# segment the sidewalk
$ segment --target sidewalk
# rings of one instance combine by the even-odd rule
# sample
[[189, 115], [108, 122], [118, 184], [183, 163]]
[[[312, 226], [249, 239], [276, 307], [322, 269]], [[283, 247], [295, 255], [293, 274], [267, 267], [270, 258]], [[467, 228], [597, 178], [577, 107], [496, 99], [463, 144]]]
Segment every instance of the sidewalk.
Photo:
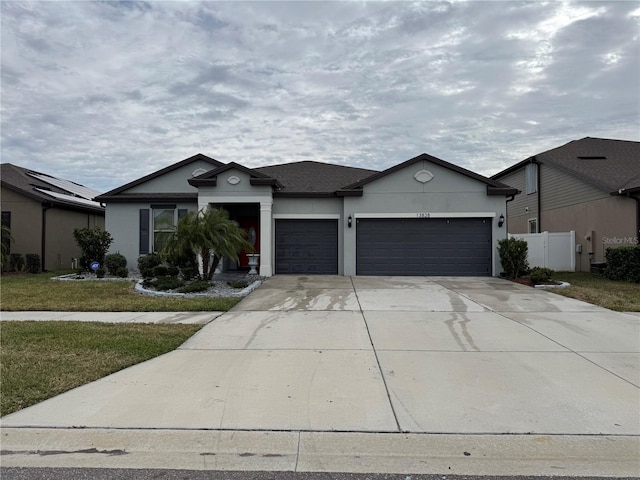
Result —
[[112, 323], [156, 323], [199, 324], [206, 324], [223, 314], [224, 312], [213, 311], [207, 312], [64, 312], [42, 311], [24, 311], [18, 312], [2, 311], [0, 314], [0, 321], [78, 321]]

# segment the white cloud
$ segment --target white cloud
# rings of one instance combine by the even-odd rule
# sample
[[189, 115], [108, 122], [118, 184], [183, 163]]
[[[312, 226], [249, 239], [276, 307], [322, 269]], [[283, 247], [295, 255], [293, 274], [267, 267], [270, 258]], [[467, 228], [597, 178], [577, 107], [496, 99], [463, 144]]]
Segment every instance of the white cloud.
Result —
[[2, 161], [25, 166], [107, 190], [201, 151], [222, 161], [235, 161], [251, 166], [308, 159], [381, 169], [425, 152], [487, 175], [533, 154], [583, 136], [638, 139], [640, 73], [637, 5], [625, 2], [202, 2], [76, 2], [28, 3], [2, 2]]

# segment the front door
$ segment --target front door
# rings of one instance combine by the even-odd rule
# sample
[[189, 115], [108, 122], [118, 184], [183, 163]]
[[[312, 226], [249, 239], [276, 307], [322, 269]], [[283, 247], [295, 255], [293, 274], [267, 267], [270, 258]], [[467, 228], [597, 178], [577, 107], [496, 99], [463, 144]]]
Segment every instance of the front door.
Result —
[[247, 217], [239, 219], [239, 226], [247, 232], [247, 241], [255, 247], [253, 252], [242, 251], [239, 256], [240, 264], [239, 266], [249, 268], [249, 263], [247, 253], [254, 253], [258, 254], [260, 245], [259, 230], [260, 223], [259, 218]]

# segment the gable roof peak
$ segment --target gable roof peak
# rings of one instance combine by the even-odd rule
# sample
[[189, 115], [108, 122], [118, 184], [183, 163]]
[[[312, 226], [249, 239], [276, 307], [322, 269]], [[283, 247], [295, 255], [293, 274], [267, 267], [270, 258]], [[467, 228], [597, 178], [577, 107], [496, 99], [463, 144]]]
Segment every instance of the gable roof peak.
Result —
[[194, 155], [183, 160], [146, 175], [126, 184], [109, 191], [97, 197], [100, 200], [106, 200], [102, 197], [110, 197], [121, 193], [131, 188], [163, 175], [171, 172], [196, 161], [204, 161], [212, 165], [213, 169], [225, 164], [213, 158], [200, 153]]
[[344, 187], [343, 190], [350, 190], [361, 189], [364, 185], [384, 177], [421, 161], [426, 161], [461, 174], [484, 183], [495, 191], [502, 189], [513, 190], [509, 187], [496, 180], [491, 179], [467, 169], [425, 153], [423, 153], [406, 161], [391, 167], [383, 171], [374, 174], [360, 181]]

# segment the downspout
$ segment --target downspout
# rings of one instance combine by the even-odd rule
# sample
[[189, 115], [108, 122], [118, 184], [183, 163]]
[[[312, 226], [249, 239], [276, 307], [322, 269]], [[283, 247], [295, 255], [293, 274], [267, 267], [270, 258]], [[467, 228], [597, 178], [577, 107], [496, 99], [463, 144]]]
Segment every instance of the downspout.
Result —
[[506, 217], [505, 222], [505, 226], [508, 236], [508, 223], [509, 219], [508, 210], [508, 206], [507, 204], [515, 199], [515, 194], [513, 195], [509, 195], [510, 198], [507, 199], [505, 203]]
[[42, 271], [45, 272], [46, 248], [46, 211], [54, 205], [50, 204], [43, 203], [42, 212], [42, 221], [41, 244], [41, 255]]
[[636, 240], [636, 244], [640, 246], [640, 196], [636, 194], [637, 195], [629, 194], [630, 198], [633, 198], [636, 202], [636, 232], [635, 230], [636, 236], [635, 234]]
[[537, 233], [541, 233], [542, 231], [541, 219], [542, 215], [541, 208], [541, 184], [540, 180], [541, 174], [541, 164], [537, 160], [534, 155], [533, 160], [538, 166], [536, 182], [537, 182], [536, 188], [537, 194]]

